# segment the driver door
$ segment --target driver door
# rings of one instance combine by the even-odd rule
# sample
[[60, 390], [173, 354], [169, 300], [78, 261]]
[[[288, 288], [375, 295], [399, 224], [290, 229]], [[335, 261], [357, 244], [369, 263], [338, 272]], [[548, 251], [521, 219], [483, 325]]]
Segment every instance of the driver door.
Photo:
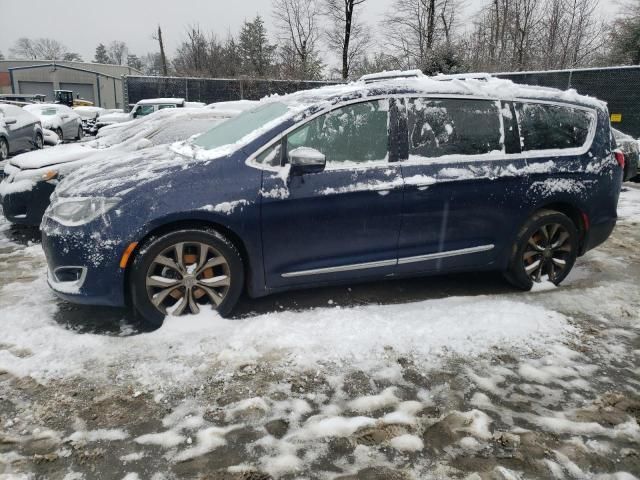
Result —
[[400, 168], [397, 164], [396, 144], [397, 120], [394, 100], [383, 99], [345, 105], [312, 119], [287, 135], [283, 140], [263, 153], [262, 158], [279, 158], [282, 164], [288, 163], [288, 152], [305, 146], [326, 159], [326, 166], [321, 172], [300, 174], [292, 167], [287, 177], [264, 169], [262, 187], [262, 229], [265, 276], [268, 288], [275, 288], [392, 275], [396, 267], [403, 192], [403, 182]]

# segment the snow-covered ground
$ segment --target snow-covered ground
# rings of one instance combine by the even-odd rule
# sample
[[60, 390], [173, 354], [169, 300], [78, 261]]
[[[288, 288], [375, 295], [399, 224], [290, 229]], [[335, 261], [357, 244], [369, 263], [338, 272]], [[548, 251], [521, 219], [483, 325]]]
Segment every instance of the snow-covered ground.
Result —
[[545, 286], [525, 295], [510, 289], [498, 277], [484, 274], [445, 276], [289, 293], [257, 300], [246, 299], [236, 319], [223, 319], [209, 311], [194, 317], [169, 319], [161, 329], [142, 331], [124, 311], [72, 306], [56, 300], [45, 284], [45, 260], [34, 232], [0, 223], [0, 478], [121, 479], [193, 478], [205, 472], [215, 479], [320, 478], [364, 479], [447, 478], [487, 479], [552, 478], [632, 479], [640, 475], [640, 288], [640, 187], [630, 184], [621, 195], [619, 224], [609, 242], [579, 259], [576, 269], [561, 288]]

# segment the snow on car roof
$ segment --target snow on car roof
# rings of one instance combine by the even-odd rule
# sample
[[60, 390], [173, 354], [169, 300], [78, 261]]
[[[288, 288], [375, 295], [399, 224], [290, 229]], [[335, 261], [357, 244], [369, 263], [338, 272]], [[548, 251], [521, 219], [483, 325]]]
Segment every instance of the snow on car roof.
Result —
[[151, 99], [144, 99], [137, 102], [137, 105], [156, 104], [181, 104], [185, 102], [185, 98], [155, 98]]
[[480, 78], [452, 78], [448, 81], [439, 80], [435, 77], [419, 76], [417, 77], [404, 77], [382, 78], [378, 81], [367, 83], [363, 81], [352, 82], [348, 84], [330, 85], [315, 89], [302, 91], [280, 96], [276, 94], [265, 98], [260, 102], [277, 101], [299, 109], [308, 108], [315, 104], [329, 103], [330, 104], [349, 99], [364, 98], [372, 96], [391, 94], [458, 95], [480, 97], [491, 99], [534, 99], [574, 103], [597, 108], [605, 108], [606, 104], [596, 98], [578, 94], [576, 90], [572, 89], [566, 91], [545, 87], [517, 84], [509, 80], [489, 76]]

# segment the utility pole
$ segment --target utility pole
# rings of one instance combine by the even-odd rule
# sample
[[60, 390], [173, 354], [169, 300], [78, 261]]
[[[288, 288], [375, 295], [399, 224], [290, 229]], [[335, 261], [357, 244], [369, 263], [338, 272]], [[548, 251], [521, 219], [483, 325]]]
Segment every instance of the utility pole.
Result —
[[160, 52], [162, 67], [163, 74], [164, 76], [168, 76], [167, 62], [163, 43], [161, 27], [158, 25], [157, 35], [157, 39], [159, 43]]

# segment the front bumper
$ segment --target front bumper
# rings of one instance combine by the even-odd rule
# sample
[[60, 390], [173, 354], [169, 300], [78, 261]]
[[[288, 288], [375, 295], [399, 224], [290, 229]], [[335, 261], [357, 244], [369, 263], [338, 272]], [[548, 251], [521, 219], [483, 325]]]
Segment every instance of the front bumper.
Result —
[[3, 195], [0, 199], [3, 209], [4, 214], [8, 221], [14, 224], [18, 224], [36, 226], [40, 225], [44, 213], [50, 202], [51, 195], [55, 189], [56, 185], [45, 181], [40, 181], [30, 190]]
[[[119, 261], [125, 246], [111, 239], [103, 240], [100, 232], [95, 231], [87, 226], [68, 228], [45, 216], [42, 223], [42, 245], [47, 261], [49, 271], [48, 283], [57, 296], [72, 303], [121, 307], [125, 306], [124, 284], [125, 280], [125, 271], [119, 267]], [[79, 272], [76, 277], [71, 276], [75, 271]]]

